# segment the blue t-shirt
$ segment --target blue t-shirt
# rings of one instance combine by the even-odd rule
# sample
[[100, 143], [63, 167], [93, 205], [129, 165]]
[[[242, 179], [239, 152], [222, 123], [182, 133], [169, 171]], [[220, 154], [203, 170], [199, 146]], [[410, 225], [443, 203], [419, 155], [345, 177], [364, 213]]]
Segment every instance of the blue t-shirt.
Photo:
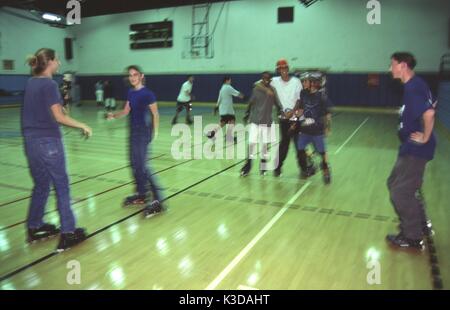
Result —
[[150, 134], [152, 127], [151, 114], [149, 109], [149, 105], [154, 104], [156, 100], [154, 93], [146, 87], [144, 87], [138, 90], [131, 89], [128, 91], [127, 100], [129, 103], [131, 109], [129, 118], [130, 126], [132, 132], [146, 133]]
[[24, 101], [22, 108], [22, 132], [25, 137], [31, 137], [35, 138], [44, 137], [54, 137], [61, 138], [61, 135], [59, 125], [56, 121], [51, 110], [51, 106], [55, 104], [62, 104], [62, 98], [57, 83], [50, 78], [42, 77], [43, 78], [33, 77], [28, 80], [25, 88]]
[[429, 160], [433, 159], [436, 145], [436, 139], [433, 131], [428, 142], [424, 144], [420, 144], [416, 143], [410, 139], [410, 135], [415, 132], [423, 132], [423, 115], [428, 109], [432, 109], [432, 94], [427, 84], [418, 76], [413, 76], [404, 86], [403, 106], [400, 110], [400, 121], [398, 134], [401, 141], [399, 152], [399, 156], [405, 156], [409, 155], [422, 158]]
[[304, 110], [303, 114], [305, 118], [310, 118], [314, 119], [314, 124], [307, 126], [301, 126], [300, 131], [305, 134], [312, 135], [323, 135], [325, 130], [324, 117], [325, 116], [330, 113], [329, 109], [333, 106], [327, 95], [325, 90], [320, 90], [314, 93], [310, 93], [310, 92], [306, 90], [302, 90], [300, 96], [300, 108]]

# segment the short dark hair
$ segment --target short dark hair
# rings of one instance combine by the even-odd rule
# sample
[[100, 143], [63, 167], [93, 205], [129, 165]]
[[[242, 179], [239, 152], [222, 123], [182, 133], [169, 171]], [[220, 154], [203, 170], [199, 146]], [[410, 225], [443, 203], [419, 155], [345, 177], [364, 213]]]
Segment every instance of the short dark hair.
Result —
[[231, 80], [231, 77], [229, 76], [225, 76], [223, 79], [223, 83], [225, 83], [230, 80]]
[[406, 63], [408, 67], [412, 70], [414, 69], [417, 63], [416, 59], [415, 58], [411, 53], [407, 52], [394, 52], [396, 53], [392, 54], [391, 59], [393, 59], [397, 61], [398, 63], [402, 63], [402, 62]]

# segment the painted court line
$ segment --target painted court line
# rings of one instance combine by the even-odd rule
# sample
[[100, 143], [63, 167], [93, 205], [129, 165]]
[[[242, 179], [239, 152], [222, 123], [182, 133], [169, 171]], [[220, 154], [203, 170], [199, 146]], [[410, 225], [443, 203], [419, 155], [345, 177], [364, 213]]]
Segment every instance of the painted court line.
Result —
[[272, 227], [290, 207], [290, 205], [298, 199], [308, 187], [311, 183], [311, 181], [307, 181], [299, 190], [283, 207], [263, 228], [247, 245], [231, 262], [205, 289], [208, 290], [212, 290], [216, 288], [223, 280], [236, 266], [244, 257], [256, 244]]
[[257, 288], [251, 287], [243, 285], [239, 285], [237, 289], [240, 290], [260, 290]]
[[369, 117], [367, 117], [355, 130], [339, 148], [335, 151], [335, 155], [339, 153], [342, 149], [351, 139], [358, 131], [369, 119]]

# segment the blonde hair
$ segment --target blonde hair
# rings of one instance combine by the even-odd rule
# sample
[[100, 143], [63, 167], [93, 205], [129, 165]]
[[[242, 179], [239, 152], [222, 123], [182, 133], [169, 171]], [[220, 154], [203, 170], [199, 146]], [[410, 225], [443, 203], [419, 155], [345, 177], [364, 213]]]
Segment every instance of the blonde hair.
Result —
[[38, 75], [42, 73], [47, 67], [50, 60], [55, 60], [56, 54], [54, 50], [53, 49], [45, 48], [41, 48], [33, 55], [28, 56], [27, 58], [27, 62], [30, 67], [31, 67], [31, 71], [32, 75]]

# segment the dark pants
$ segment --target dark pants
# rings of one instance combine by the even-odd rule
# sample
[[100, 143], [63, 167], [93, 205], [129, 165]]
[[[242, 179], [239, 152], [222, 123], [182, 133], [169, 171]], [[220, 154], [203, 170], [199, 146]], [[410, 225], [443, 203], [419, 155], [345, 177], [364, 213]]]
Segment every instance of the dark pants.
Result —
[[34, 186], [28, 214], [27, 224], [28, 228], [38, 228], [43, 225], [43, 220], [45, 207], [50, 191], [50, 185], [53, 184], [56, 192], [57, 202], [57, 206], [60, 218], [62, 234], [75, 231], [75, 218], [70, 206], [70, 196], [68, 176], [66, 170], [64, 147], [60, 138], [50, 138], [25, 138], [25, 151], [28, 161], [30, 172], [34, 182]]
[[391, 201], [398, 216], [400, 221], [400, 229], [403, 235], [407, 238], [418, 240], [422, 239], [423, 233], [422, 231], [426, 218], [424, 203], [420, 191], [422, 185], [425, 168], [427, 160], [411, 156], [399, 156], [395, 165], [388, 179], [388, 185]]
[[157, 183], [155, 179], [152, 175], [151, 170], [147, 166], [147, 162], [148, 146], [151, 139], [151, 135], [150, 131], [145, 133], [132, 133], [130, 136], [130, 157], [131, 165], [134, 177], [136, 182], [137, 192], [140, 195], [146, 195], [147, 189], [148, 191], [147, 184], [150, 184], [150, 189], [153, 195], [153, 199], [161, 201], [162, 198], [160, 192], [160, 188]]
[[192, 105], [190, 100], [189, 102], [177, 102], [176, 113], [173, 119], [173, 122], [176, 122], [179, 114], [184, 108], [186, 111], [186, 123], [190, 123], [192, 122], [190, 114], [192, 109]]
[[294, 143], [296, 154], [298, 166], [300, 167], [300, 153], [297, 146], [298, 144], [298, 131], [294, 130], [295, 131], [289, 131], [292, 124], [292, 122], [288, 120], [280, 120], [280, 126], [281, 140], [279, 145], [278, 162], [278, 169], [282, 169], [281, 168], [285, 159], [286, 159], [289, 148], [290, 140]]

